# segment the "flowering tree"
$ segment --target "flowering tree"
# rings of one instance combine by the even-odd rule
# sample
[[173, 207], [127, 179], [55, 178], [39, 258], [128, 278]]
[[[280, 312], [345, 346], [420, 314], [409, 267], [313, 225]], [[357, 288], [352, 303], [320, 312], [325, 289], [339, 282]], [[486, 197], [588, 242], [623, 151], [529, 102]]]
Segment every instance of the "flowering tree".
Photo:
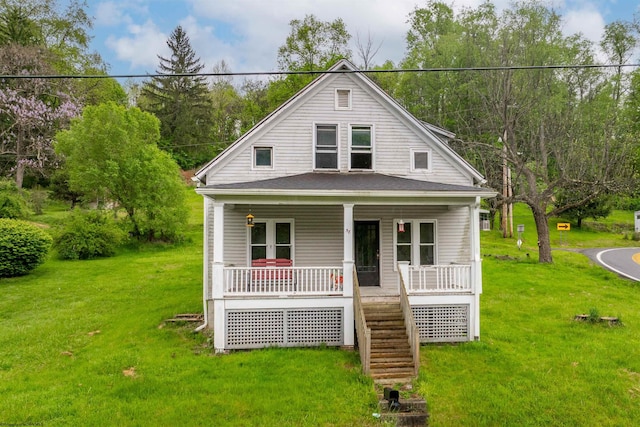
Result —
[[0, 138], [0, 153], [4, 155], [11, 154], [15, 156], [15, 163], [11, 169], [18, 189], [22, 187], [25, 170], [30, 169], [41, 171], [52, 162], [55, 156], [52, 144], [56, 130], [61, 128], [72, 117], [78, 115], [78, 106], [60, 93], [53, 102], [40, 99], [32, 94], [27, 94], [8, 88], [0, 89], [0, 118], [4, 124]]
[[[55, 153], [52, 147], [52, 142], [56, 132], [67, 125], [70, 119], [78, 115], [80, 108], [64, 90], [64, 82], [46, 79], [22, 78], [0, 79], [0, 156], [8, 160], [8, 172], [15, 180], [17, 186], [21, 189], [25, 172], [30, 169], [41, 172], [55, 160]], [[43, 51], [35, 47], [11, 45], [0, 49], [0, 74], [14, 76], [40, 74], [53, 74], [43, 59]]]

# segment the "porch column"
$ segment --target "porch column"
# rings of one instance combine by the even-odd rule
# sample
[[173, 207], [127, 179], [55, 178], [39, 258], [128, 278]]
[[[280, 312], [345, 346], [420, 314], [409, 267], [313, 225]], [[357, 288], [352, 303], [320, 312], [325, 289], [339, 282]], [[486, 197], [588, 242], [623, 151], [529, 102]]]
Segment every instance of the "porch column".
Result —
[[479, 218], [480, 198], [476, 197], [475, 202], [469, 205], [470, 221], [470, 242], [471, 246], [470, 250], [471, 258], [471, 277], [475, 302], [473, 317], [474, 317], [474, 328], [473, 335], [477, 340], [480, 336], [480, 303], [479, 299], [482, 292], [481, 258], [480, 255], [480, 237]]
[[353, 299], [353, 279], [354, 271], [353, 248], [353, 204], [344, 204], [343, 227], [343, 296], [349, 299], [350, 303], [344, 305], [344, 323], [345, 327], [344, 336], [344, 346], [355, 346], [355, 324]]
[[213, 203], [214, 214], [213, 221], [213, 255], [211, 283], [212, 289], [211, 293], [214, 306], [214, 347], [216, 351], [223, 351], [226, 339], [225, 332], [225, 314], [223, 297], [224, 295], [224, 258], [223, 254], [224, 248], [224, 203]]
[[344, 204], [344, 222], [343, 245], [343, 291], [345, 297], [353, 297], [353, 268], [354, 264], [353, 255], [353, 212], [354, 204]]

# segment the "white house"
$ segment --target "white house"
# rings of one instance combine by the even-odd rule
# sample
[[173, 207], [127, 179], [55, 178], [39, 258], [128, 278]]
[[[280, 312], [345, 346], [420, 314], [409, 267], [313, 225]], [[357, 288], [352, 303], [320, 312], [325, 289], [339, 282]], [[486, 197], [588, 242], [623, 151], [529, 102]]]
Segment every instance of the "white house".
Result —
[[[206, 326], [214, 329], [214, 344], [217, 351], [272, 346], [355, 346], [357, 334], [366, 334], [367, 328], [362, 309], [362, 301], [406, 298], [411, 306], [404, 319], [417, 328], [421, 342], [476, 340], [480, 336], [479, 299], [482, 290], [479, 242], [479, 207], [481, 198], [494, 197], [495, 191], [481, 187], [483, 177], [447, 145], [454, 134], [416, 119], [348, 61], [342, 60], [277, 109], [195, 174], [199, 193], [205, 198], [204, 297]], [[365, 339], [364, 335], [358, 337], [360, 348]]]

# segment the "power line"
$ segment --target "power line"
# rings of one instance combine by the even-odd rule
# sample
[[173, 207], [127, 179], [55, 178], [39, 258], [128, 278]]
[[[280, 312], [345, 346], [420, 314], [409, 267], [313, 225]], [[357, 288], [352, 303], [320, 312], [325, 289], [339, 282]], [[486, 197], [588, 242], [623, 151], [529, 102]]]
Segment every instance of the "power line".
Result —
[[46, 75], [38, 74], [0, 75], [0, 79], [14, 80], [19, 79], [75, 79], [136, 78], [165, 77], [231, 77], [254, 76], [297, 75], [346, 74], [409, 73], [458, 72], [473, 71], [494, 71], [527, 70], [574, 69], [621, 68], [640, 67], [640, 63], [633, 63], [629, 64], [593, 64], [561, 65], [503, 66], [458, 67], [429, 68], [361, 70], [334, 70], [292, 71], [268, 71], [205, 73], [145, 74], [87, 74], [83, 75], [69, 74], [56, 74]]

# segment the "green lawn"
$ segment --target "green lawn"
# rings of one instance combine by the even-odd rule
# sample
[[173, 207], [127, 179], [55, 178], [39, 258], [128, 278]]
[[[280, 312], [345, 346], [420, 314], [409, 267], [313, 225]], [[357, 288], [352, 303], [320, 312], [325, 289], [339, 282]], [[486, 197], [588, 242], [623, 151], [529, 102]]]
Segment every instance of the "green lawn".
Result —
[[[271, 349], [218, 356], [212, 353], [210, 336], [192, 333], [189, 326], [165, 325], [163, 321], [176, 313], [201, 312], [202, 214], [200, 196], [191, 195], [193, 214], [186, 244], [127, 248], [113, 258], [88, 261], [60, 261], [52, 258], [28, 276], [0, 281], [0, 424], [163, 426], [379, 425], [371, 415], [378, 410], [372, 382], [360, 374], [359, 354], [331, 349]], [[514, 239], [501, 239], [497, 231], [482, 233], [484, 292], [481, 299], [481, 341], [463, 344], [422, 346], [422, 370], [413, 390], [427, 398], [433, 426], [488, 425], [593, 425], [630, 426], [640, 424], [640, 333], [639, 286], [592, 265], [581, 253], [554, 249], [554, 265], [537, 265], [534, 225], [525, 208], [516, 207], [516, 223], [525, 223], [524, 245], [519, 251]], [[621, 234], [572, 229], [563, 248], [636, 245]], [[573, 321], [573, 315], [595, 309], [603, 315], [619, 316], [624, 325], [615, 327]], [[59, 220], [59, 212], [48, 216]], [[623, 223], [627, 216], [617, 212]]]

